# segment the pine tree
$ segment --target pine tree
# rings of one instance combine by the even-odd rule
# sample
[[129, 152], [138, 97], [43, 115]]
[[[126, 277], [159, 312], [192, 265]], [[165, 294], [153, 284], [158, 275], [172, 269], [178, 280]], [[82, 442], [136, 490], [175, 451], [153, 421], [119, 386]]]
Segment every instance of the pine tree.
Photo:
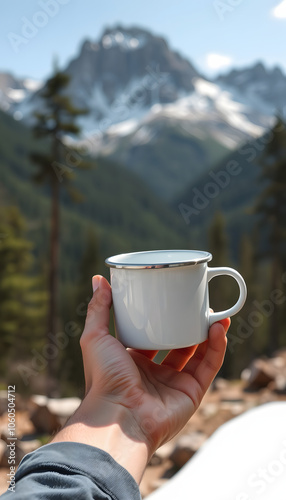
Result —
[[[75, 121], [76, 117], [86, 113], [87, 111], [74, 107], [69, 97], [64, 94], [70, 79], [67, 74], [55, 69], [53, 76], [48, 80], [41, 94], [43, 111], [35, 113], [36, 121], [34, 132], [35, 137], [46, 139], [48, 144], [48, 150], [43, 153], [35, 152], [31, 153], [31, 159], [39, 168], [34, 178], [35, 182], [48, 184], [51, 195], [51, 217], [50, 240], [49, 277], [49, 303], [47, 327], [47, 334], [55, 335], [57, 327], [57, 311], [58, 289], [59, 259], [60, 217], [60, 202], [62, 187], [66, 189], [73, 199], [79, 199], [79, 194], [73, 187], [71, 182], [74, 178], [74, 165], [78, 168], [87, 168], [87, 164], [81, 160], [75, 151], [65, 145], [63, 139], [66, 134], [77, 135], [81, 132]], [[51, 377], [53, 369], [50, 361], [48, 371]]]
[[[229, 262], [228, 242], [225, 225], [224, 217], [221, 212], [216, 212], [211, 223], [209, 230], [209, 238], [208, 248], [213, 257], [213, 258], [210, 264], [213, 267], [227, 266]], [[229, 286], [231, 282], [231, 278], [214, 278], [210, 283], [210, 292], [211, 296], [210, 303], [211, 307], [216, 311], [226, 308], [226, 306], [229, 301], [228, 294], [229, 296]], [[225, 286], [222, 286], [220, 280], [224, 281]]]
[[1, 208], [0, 215], [0, 347], [1, 374], [3, 374], [8, 360], [13, 361], [30, 357], [32, 348], [41, 344], [44, 336], [43, 328], [47, 302], [47, 292], [40, 288], [40, 277], [31, 273], [33, 265], [32, 245], [27, 239], [25, 234], [26, 230], [25, 221], [16, 207]]
[[223, 214], [218, 210], [214, 215], [212, 222], [209, 229], [209, 249], [213, 256], [212, 263], [213, 266], [225, 266], [227, 261], [229, 260], [228, 251], [228, 241], [226, 232], [225, 221]]
[[[209, 239], [208, 248], [214, 257], [210, 263], [210, 267], [224, 267], [230, 265], [229, 246], [226, 229], [225, 220], [223, 214], [219, 211], [215, 213], [209, 229]], [[237, 285], [231, 277], [214, 277], [209, 283], [210, 299], [210, 307], [215, 311], [219, 311], [227, 309], [235, 303], [237, 299]], [[233, 353], [229, 349], [220, 373], [226, 377], [231, 377], [233, 374]]]
[[[92, 297], [92, 285], [91, 280], [93, 275], [98, 273], [99, 257], [98, 241], [94, 230], [91, 227], [88, 232], [85, 244], [85, 248], [79, 268], [79, 277], [71, 294], [73, 297], [70, 296], [70, 302], [73, 303], [73, 318], [70, 317], [71, 308], [65, 308], [63, 313], [67, 322], [73, 320], [78, 326], [80, 331], [83, 331], [87, 310], [88, 304]], [[84, 381], [82, 359], [81, 351], [78, 337], [70, 339], [68, 344], [65, 350], [62, 354], [62, 365], [64, 369], [65, 386], [73, 392], [76, 390], [80, 396], [84, 396]]]
[[[261, 182], [264, 188], [254, 210], [259, 214], [259, 225], [261, 237], [260, 246], [261, 249], [260, 256], [270, 259], [271, 265], [271, 290], [281, 289], [281, 278], [284, 270], [285, 272], [286, 254], [286, 128], [284, 122], [279, 117], [269, 136], [269, 140], [262, 155], [259, 160], [262, 169]], [[270, 318], [269, 327], [269, 340], [268, 349], [270, 354], [280, 346], [281, 321], [282, 317], [278, 306], [275, 303], [275, 309]]]
[[262, 338], [261, 333], [261, 328], [253, 329], [250, 319], [254, 309], [254, 301], [258, 299], [259, 295], [259, 291], [257, 281], [257, 270], [255, 237], [252, 235], [243, 234], [239, 246], [239, 270], [244, 278], [247, 285], [247, 300], [242, 310], [232, 320], [232, 327], [228, 337], [228, 347], [233, 355], [233, 376], [240, 377], [242, 370], [249, 366], [250, 362], [261, 353], [257, 347], [261, 342]]

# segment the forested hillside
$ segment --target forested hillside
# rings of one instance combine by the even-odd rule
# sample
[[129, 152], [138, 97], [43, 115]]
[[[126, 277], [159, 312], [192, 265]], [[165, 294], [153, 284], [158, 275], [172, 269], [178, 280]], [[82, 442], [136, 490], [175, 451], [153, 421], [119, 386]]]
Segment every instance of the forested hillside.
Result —
[[[92, 169], [85, 171], [78, 171], [75, 184], [84, 199], [79, 203], [74, 203], [65, 195], [62, 200], [61, 261], [61, 277], [68, 280], [76, 274], [78, 263], [83, 253], [88, 229], [92, 228], [97, 236], [100, 253], [101, 263], [96, 263], [101, 267], [102, 260], [111, 254], [123, 251], [134, 251], [143, 249], [170, 248], [179, 248], [191, 245], [190, 231], [181, 216], [154, 195], [141, 179], [118, 164], [104, 159], [91, 160]], [[34, 243], [36, 255], [42, 256], [47, 247], [47, 233], [49, 225], [49, 193], [47, 189], [33, 183], [32, 176], [35, 172], [35, 168], [29, 159], [29, 152], [34, 149], [45, 148], [44, 144], [36, 143], [29, 130], [9, 116], [0, 113], [0, 128], [1, 144], [0, 159], [1, 205], [17, 205], [28, 221], [29, 236]], [[73, 168], [68, 165], [58, 167], [60, 181], [61, 168]]]

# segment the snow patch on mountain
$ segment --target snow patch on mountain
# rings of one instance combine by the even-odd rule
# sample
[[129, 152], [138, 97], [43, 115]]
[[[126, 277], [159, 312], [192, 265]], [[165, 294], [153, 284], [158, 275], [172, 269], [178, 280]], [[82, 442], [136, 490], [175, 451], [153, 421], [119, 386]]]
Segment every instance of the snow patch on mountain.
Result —
[[0, 76], [0, 107], [3, 111], [11, 113], [15, 119], [20, 120], [24, 115], [26, 117], [25, 104], [23, 110], [19, 108], [30, 99], [33, 94], [37, 91], [43, 86], [43, 82], [41, 81], [30, 79], [22, 79], [14, 78], [13, 75], [6, 73], [2, 73]]
[[[201, 140], [211, 137], [228, 149], [233, 150], [251, 137], [260, 137], [266, 130], [265, 122], [258, 124], [250, 116], [256, 113], [240, 102], [233, 99], [231, 94], [222, 89], [217, 85], [202, 79], [197, 79], [193, 82], [195, 90], [191, 94], [182, 96], [174, 102], [167, 104], [154, 104], [150, 109], [133, 107], [122, 109], [120, 115], [122, 119], [127, 114], [129, 119], [115, 123], [119, 116], [113, 114], [110, 109], [105, 122], [106, 128], [100, 127], [100, 122], [98, 128], [94, 127], [93, 133], [87, 132], [82, 143], [89, 144], [92, 154], [111, 154], [116, 151], [122, 137], [129, 141], [130, 147], [146, 144], [154, 140], [163, 125], [179, 127], [183, 133]], [[110, 119], [110, 126], [107, 125]]]
[[[88, 101], [90, 111], [88, 115], [82, 117], [78, 120], [84, 135], [95, 133], [95, 131], [104, 132], [114, 125], [131, 120], [141, 120], [150, 109], [157, 102], [158, 98], [156, 86], [150, 91], [150, 101], [146, 104], [146, 92], [152, 85], [151, 77], [145, 75], [141, 78], [134, 78], [126, 85], [124, 89], [118, 89], [112, 102], [110, 103], [100, 84], [96, 85], [93, 89]], [[78, 92], [78, 97], [83, 99], [84, 91], [82, 89], [82, 94]], [[84, 98], [86, 101], [86, 96]]]
[[119, 46], [123, 50], [133, 50], [141, 48], [145, 45], [147, 40], [145, 35], [139, 34], [137, 36], [133, 36], [125, 32], [124, 32], [118, 30], [107, 34], [103, 36], [102, 40], [102, 44], [105, 49], [109, 49], [113, 47]]
[[286, 116], [285, 98], [286, 92], [286, 76], [279, 67], [267, 68], [260, 62], [248, 67], [239, 69], [233, 69], [228, 73], [220, 76], [216, 79], [216, 83], [222, 88], [228, 91], [240, 101], [248, 105], [253, 108], [262, 115], [275, 115], [278, 110], [281, 115], [283, 111]]
[[20, 102], [24, 100], [27, 94], [26, 90], [22, 89], [18, 89], [8, 88], [6, 92], [6, 94], [9, 100], [16, 102]]
[[108, 133], [111, 135], [115, 135], [123, 137], [135, 131], [138, 126], [138, 121], [134, 120], [135, 119], [131, 119], [122, 122], [118, 124], [112, 126], [108, 129]]
[[31, 92], [35, 92], [37, 91], [43, 86], [44, 82], [39, 80], [36, 80], [28, 78], [23, 80], [23, 84], [27, 91]]
[[[123, 137], [129, 139], [131, 145], [147, 143], [153, 140], [163, 126], [181, 127], [182, 133], [199, 138], [210, 137], [230, 149], [234, 149], [243, 142], [263, 134], [273, 123], [273, 118], [279, 106], [284, 106], [286, 78], [279, 68], [268, 70], [260, 63], [242, 70], [232, 70], [229, 74], [221, 76], [213, 82], [205, 80], [191, 63], [172, 50], [164, 39], [140, 28], [125, 28], [118, 26], [111, 29], [106, 29], [99, 40], [94, 43], [88, 40], [83, 43], [79, 55], [70, 62], [65, 70], [71, 79], [67, 92], [76, 106], [90, 110], [87, 115], [78, 118], [84, 140], [91, 141], [97, 151], [116, 147], [117, 141]], [[33, 120], [33, 113], [42, 105], [38, 93], [42, 83], [31, 79], [17, 79], [8, 74], [0, 73], [0, 108], [10, 113], [17, 119], [24, 118], [30, 125]]]

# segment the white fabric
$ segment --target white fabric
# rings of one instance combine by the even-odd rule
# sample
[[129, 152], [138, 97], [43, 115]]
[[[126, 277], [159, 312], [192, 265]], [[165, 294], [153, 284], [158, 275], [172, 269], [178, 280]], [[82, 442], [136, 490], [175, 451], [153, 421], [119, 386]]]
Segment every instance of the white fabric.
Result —
[[172, 500], [176, 499], [209, 500], [286, 500], [286, 402], [274, 402], [265, 404], [249, 411], [221, 426], [206, 442], [191, 460], [170, 480], [155, 492], [148, 496], [148, 500]]

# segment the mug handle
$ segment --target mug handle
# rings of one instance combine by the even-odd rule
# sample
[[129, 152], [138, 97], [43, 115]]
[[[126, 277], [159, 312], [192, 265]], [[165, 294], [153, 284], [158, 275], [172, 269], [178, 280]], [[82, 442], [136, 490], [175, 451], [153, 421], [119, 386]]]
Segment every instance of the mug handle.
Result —
[[209, 326], [216, 322], [226, 318], [235, 314], [242, 308], [246, 300], [247, 295], [247, 291], [246, 284], [242, 276], [235, 270], [231, 268], [225, 267], [217, 267], [215, 268], [207, 268], [207, 275], [208, 283], [214, 276], [227, 275], [233, 277], [237, 282], [239, 286], [240, 295], [238, 300], [234, 306], [226, 310], [219, 312], [209, 313]]

